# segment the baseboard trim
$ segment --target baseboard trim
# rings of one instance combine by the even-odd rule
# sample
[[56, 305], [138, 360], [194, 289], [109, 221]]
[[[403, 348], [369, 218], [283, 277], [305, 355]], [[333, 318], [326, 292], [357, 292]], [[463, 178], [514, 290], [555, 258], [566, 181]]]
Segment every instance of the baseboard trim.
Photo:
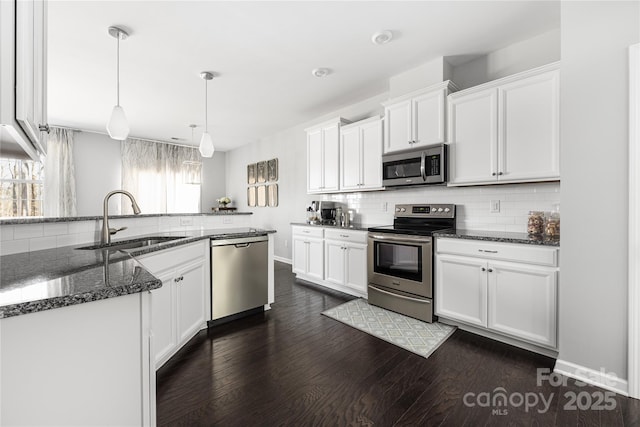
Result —
[[613, 374], [605, 372], [602, 370], [598, 371], [566, 361], [558, 359], [554, 368], [554, 372], [583, 382], [592, 385], [611, 391], [624, 396], [628, 396], [628, 381], [619, 378]]
[[273, 257], [275, 261], [281, 262], [284, 263], [291, 265], [292, 264], [292, 260], [287, 258], [282, 257], [274, 255]]

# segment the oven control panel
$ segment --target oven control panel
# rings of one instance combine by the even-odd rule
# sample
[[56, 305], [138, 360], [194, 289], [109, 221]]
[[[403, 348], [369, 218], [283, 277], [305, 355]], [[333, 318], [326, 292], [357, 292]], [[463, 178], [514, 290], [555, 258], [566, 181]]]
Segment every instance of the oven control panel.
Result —
[[395, 207], [395, 217], [435, 218], [455, 218], [455, 204], [397, 204]]

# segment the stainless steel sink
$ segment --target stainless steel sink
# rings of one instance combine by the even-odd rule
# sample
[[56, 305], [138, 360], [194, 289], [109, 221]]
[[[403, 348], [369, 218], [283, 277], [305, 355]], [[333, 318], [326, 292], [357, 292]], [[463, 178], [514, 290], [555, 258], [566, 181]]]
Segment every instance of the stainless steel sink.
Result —
[[179, 239], [186, 238], [183, 236], [151, 236], [149, 237], [145, 237], [107, 244], [102, 244], [76, 248], [83, 250], [96, 250], [103, 249], [111, 251], [116, 251], [142, 248], [157, 245]]

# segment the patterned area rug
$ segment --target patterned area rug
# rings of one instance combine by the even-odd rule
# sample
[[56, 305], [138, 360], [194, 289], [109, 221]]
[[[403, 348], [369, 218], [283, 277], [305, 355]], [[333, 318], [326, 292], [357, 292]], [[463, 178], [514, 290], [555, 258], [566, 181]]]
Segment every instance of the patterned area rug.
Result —
[[421, 356], [427, 358], [455, 331], [455, 327], [436, 322], [428, 323], [371, 305], [365, 300], [360, 298], [325, 311], [322, 314], [377, 337]]

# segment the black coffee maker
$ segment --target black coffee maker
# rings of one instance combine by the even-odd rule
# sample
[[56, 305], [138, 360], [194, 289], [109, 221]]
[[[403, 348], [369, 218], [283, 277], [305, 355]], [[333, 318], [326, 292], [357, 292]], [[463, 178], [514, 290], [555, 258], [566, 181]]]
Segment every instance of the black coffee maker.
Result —
[[318, 204], [319, 205], [318, 210], [320, 217], [321, 223], [324, 225], [336, 225], [336, 203], [329, 201], [319, 201]]

